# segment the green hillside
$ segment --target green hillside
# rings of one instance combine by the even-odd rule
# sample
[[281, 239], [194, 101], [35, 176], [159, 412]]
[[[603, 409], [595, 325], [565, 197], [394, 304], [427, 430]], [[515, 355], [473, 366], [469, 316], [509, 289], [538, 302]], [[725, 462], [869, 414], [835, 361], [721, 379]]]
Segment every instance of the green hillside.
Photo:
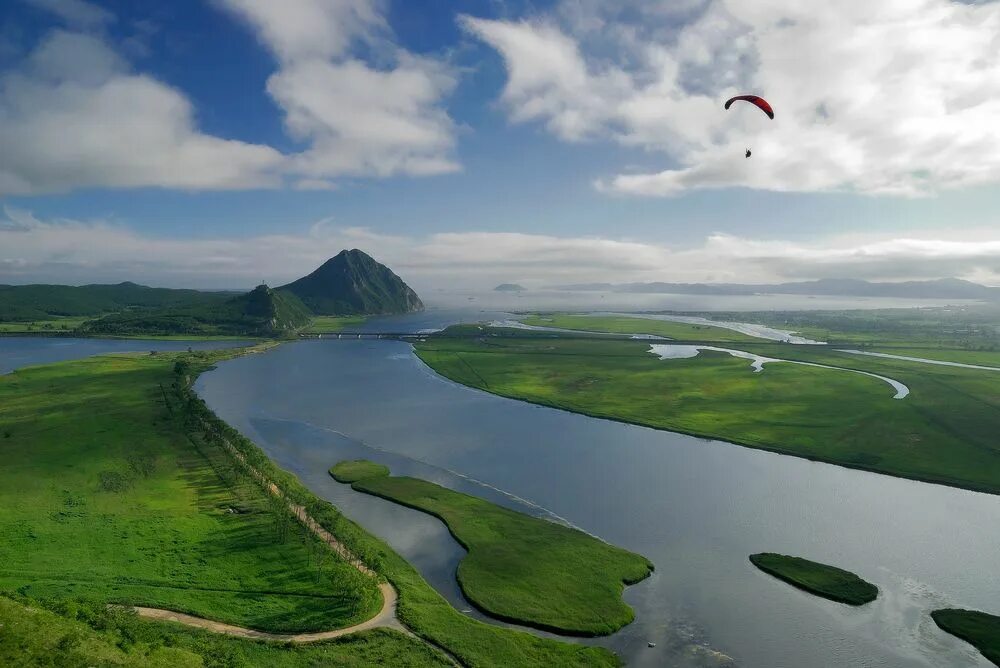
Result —
[[96, 316], [131, 309], [157, 309], [200, 306], [205, 307], [222, 303], [231, 298], [231, 294], [219, 292], [204, 292], [196, 290], [160, 288], [149, 287], [130, 282], [124, 282], [119, 284], [74, 286], [37, 284], [18, 286], [0, 285], [0, 321], [21, 321], [46, 320], [52, 317], [79, 316]]
[[86, 334], [119, 335], [223, 335], [276, 336], [301, 328], [308, 324], [312, 316], [309, 311], [295, 295], [260, 285], [251, 292], [227, 299], [220, 303], [152, 310], [135, 310], [110, 315], [84, 323], [79, 331]]
[[422, 310], [424, 305], [414, 291], [386, 266], [381, 264], [362, 251], [355, 249], [341, 252], [310, 274], [280, 288], [296, 295], [317, 315], [367, 315], [404, 313]]

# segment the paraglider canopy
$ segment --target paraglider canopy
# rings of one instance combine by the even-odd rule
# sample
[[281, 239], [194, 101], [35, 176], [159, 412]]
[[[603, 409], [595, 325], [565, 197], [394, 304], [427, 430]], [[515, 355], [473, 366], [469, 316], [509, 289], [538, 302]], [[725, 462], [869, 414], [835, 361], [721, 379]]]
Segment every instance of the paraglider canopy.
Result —
[[740, 95], [730, 98], [725, 104], [725, 108], [727, 111], [735, 101], [745, 101], [756, 106], [764, 112], [770, 119], [774, 120], [774, 113], [770, 104], [764, 98], [754, 95]]

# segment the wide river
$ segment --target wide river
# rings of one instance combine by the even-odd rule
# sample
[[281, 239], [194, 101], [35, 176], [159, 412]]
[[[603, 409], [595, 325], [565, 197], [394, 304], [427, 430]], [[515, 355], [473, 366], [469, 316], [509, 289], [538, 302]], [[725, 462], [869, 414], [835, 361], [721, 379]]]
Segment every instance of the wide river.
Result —
[[[563, 521], [651, 558], [657, 568], [652, 578], [626, 590], [625, 598], [637, 611], [636, 622], [601, 642], [620, 652], [630, 665], [711, 666], [727, 655], [738, 665], [759, 667], [926, 666], [989, 666], [974, 649], [938, 630], [926, 613], [941, 606], [964, 606], [1000, 614], [1000, 497], [882, 476], [672, 433], [600, 420], [501, 398], [446, 381], [421, 364], [407, 343], [384, 340], [322, 340], [291, 343], [268, 353], [229, 361], [199, 379], [197, 390], [220, 416], [261, 445], [278, 463], [392, 545], [459, 609], [469, 610], [454, 582], [454, 569], [462, 552], [437, 519], [350, 490], [328, 478], [327, 467], [342, 459], [364, 457], [388, 464], [395, 473], [417, 475], [527, 511]], [[762, 550], [805, 556], [855, 571], [878, 586], [882, 594], [875, 603], [856, 609], [810, 596], [755, 570], [746, 557]], [[396, 332], [402, 323], [416, 329], [441, 325], [427, 315], [375, 324]]]

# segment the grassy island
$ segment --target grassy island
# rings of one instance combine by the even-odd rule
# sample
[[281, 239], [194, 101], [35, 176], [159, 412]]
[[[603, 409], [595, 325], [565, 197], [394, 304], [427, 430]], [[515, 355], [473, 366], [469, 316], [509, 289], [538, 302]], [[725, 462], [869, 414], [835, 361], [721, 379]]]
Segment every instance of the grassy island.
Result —
[[854, 606], [862, 605], [877, 599], [878, 588], [850, 572], [831, 566], [796, 557], [772, 553], [760, 553], [749, 556], [749, 560], [761, 570], [800, 589], [824, 598]]
[[985, 657], [996, 665], [1000, 666], [1000, 616], [974, 611], [958, 609], [941, 609], [933, 611], [931, 615], [936, 624], [945, 631], [975, 646]]
[[604, 635], [615, 631], [632, 621], [635, 613], [620, 599], [624, 585], [638, 582], [649, 575], [653, 565], [641, 556], [610, 545], [577, 530], [510, 510], [475, 497], [453, 491], [429, 482], [409, 477], [390, 477], [385, 467], [362, 461], [340, 462], [330, 473], [340, 481], [353, 483], [352, 488], [434, 515], [445, 522], [452, 534], [469, 552], [458, 567], [457, 578], [467, 598], [480, 609], [499, 618], [556, 632], [578, 635]]

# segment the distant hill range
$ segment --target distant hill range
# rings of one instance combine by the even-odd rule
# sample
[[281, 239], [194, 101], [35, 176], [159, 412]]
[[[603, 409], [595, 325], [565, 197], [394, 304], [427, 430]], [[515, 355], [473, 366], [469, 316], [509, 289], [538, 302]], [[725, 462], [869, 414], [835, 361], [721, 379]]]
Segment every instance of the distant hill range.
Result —
[[91, 318], [75, 329], [77, 333], [97, 335], [160, 335], [183, 334], [256, 336], [280, 336], [305, 327], [317, 315], [365, 315], [403, 313], [422, 309], [423, 305], [416, 293], [390, 270], [360, 250], [344, 250], [307, 276], [276, 290], [262, 284], [246, 294], [146, 287], [130, 282], [111, 285], [64, 286], [60, 285], [0, 286], [0, 322], [36, 322], [68, 317]]
[[341, 252], [310, 274], [278, 289], [294, 294], [317, 315], [363, 315], [405, 313], [423, 310], [424, 306], [417, 294], [391, 270], [360, 250], [354, 249]]
[[505, 292], [518, 292], [525, 291], [524, 287], [518, 284], [505, 283], [499, 285], [494, 288], [494, 291]]
[[616, 284], [606, 283], [595, 283], [557, 286], [556, 289], [571, 291], [598, 291], [624, 293], [650, 293], [716, 295], [784, 294], [826, 296], [887, 297], [921, 299], [952, 299], [1000, 301], [1000, 288], [990, 287], [955, 278], [923, 281], [891, 282], [871, 282], [854, 279], [824, 279], [811, 281], [753, 285], [747, 284], [665, 283], [661, 282]]

